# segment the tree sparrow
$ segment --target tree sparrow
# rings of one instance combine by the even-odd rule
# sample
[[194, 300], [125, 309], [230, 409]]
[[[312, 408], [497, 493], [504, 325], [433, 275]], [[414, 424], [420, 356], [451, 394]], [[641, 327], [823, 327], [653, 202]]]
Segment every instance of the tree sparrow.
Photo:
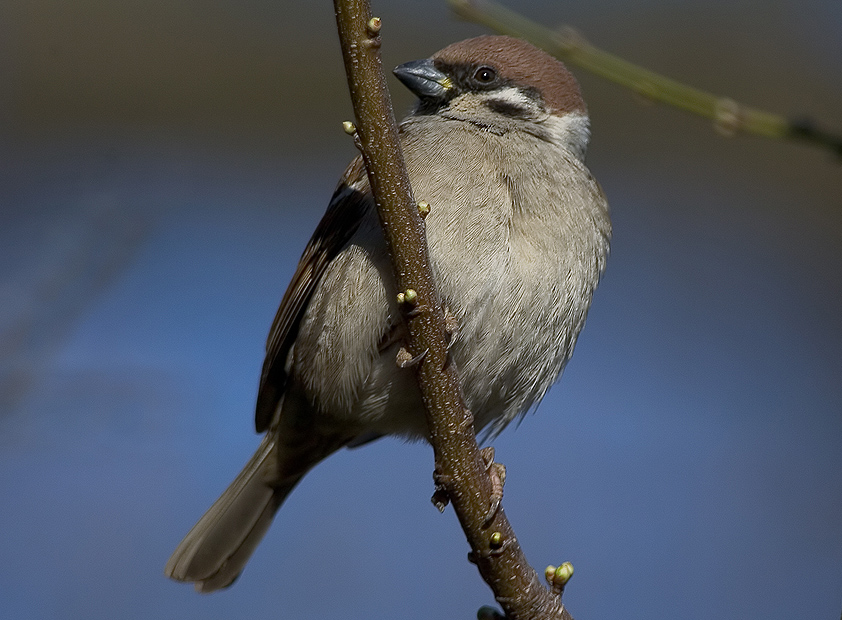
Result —
[[[570, 358], [608, 254], [611, 229], [605, 196], [583, 162], [589, 135], [589, 121], [577, 82], [560, 62], [524, 41], [502, 36], [481, 36], [448, 46], [429, 59], [403, 64], [393, 72], [420, 100], [399, 129], [414, 196], [432, 207], [425, 222], [431, 262], [445, 309], [459, 322], [450, 351], [460, 373], [465, 400], [478, 427], [491, 436], [538, 404]], [[388, 434], [416, 440], [427, 436], [426, 421], [414, 373], [398, 367], [395, 359], [401, 345], [400, 317], [392, 268], [362, 161], [358, 156], [345, 172], [323, 218], [303, 254], [270, 331], [256, 405], [256, 429], [266, 435], [249, 463], [178, 546], [164, 570], [173, 579], [194, 582], [197, 590], [207, 592], [226, 587], [236, 579], [290, 491], [311, 468], [334, 451]]]

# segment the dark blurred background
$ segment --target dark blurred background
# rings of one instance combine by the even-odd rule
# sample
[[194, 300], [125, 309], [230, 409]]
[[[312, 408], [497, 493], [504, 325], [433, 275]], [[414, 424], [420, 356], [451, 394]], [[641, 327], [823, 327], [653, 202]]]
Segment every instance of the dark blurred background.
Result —
[[[429, 448], [387, 440], [333, 457], [310, 474], [289, 501], [238, 583], [228, 591], [204, 597], [163, 577], [162, 568], [174, 546], [234, 476], [256, 445], [251, 416], [266, 332], [300, 253], [354, 148], [339, 124], [351, 116], [330, 2], [269, 2], [263, 0], [31, 0], [0, 4], [0, 584], [0, 607], [5, 618], [471, 618], [492, 596], [465, 558], [467, 547], [452, 511], [440, 516], [430, 504], [432, 460]], [[538, 569], [570, 559], [577, 569], [564, 600], [577, 619], [840, 618], [842, 591], [842, 163], [824, 151], [751, 137], [722, 138], [707, 122], [664, 107], [646, 106], [616, 86], [576, 70], [591, 110], [594, 133], [588, 163], [610, 198], [616, 230], [611, 260], [572, 363], [536, 413], [496, 441], [498, 459], [510, 468], [504, 504], [530, 560]], [[518, 9], [546, 24], [570, 24], [601, 47], [678, 79], [771, 111], [814, 117], [842, 131], [842, 4], [836, 0], [703, 0], [687, 1], [520, 2]], [[452, 19], [443, 1], [374, 2], [384, 22], [384, 60], [388, 68], [484, 30]], [[392, 80], [397, 113], [409, 107], [411, 96]]]

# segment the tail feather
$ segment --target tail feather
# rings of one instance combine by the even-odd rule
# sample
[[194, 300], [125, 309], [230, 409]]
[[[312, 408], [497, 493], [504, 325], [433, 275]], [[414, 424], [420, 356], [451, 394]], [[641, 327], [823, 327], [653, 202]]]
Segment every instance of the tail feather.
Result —
[[209, 592], [229, 586], [238, 577], [252, 553], [268, 529], [276, 512], [303, 474], [286, 478], [280, 485], [277, 481], [277, 447], [272, 433], [267, 433], [257, 451], [237, 477], [185, 537], [170, 558], [165, 568], [165, 575], [178, 581], [195, 582], [196, 591]]

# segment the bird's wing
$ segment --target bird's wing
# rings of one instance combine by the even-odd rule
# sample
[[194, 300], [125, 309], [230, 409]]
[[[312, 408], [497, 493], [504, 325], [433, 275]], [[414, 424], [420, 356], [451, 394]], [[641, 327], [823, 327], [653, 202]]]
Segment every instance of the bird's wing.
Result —
[[329, 263], [349, 241], [372, 204], [364, 166], [361, 157], [357, 157], [346, 170], [330, 202], [326, 212], [305, 249], [278, 309], [267, 340], [266, 351], [256, 405], [255, 422], [257, 432], [263, 432], [269, 428], [286, 386], [286, 363], [288, 354], [297, 334], [300, 320]]

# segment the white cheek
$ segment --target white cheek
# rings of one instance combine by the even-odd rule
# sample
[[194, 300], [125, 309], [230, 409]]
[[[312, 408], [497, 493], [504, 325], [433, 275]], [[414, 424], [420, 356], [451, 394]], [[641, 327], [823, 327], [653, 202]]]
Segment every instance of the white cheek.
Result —
[[526, 110], [534, 110], [536, 114], [540, 111], [535, 107], [535, 102], [518, 88], [514, 87], [508, 87], [494, 93], [492, 98], [501, 101], [511, 104], [512, 106]]
[[578, 159], [583, 161], [585, 156], [590, 137], [589, 118], [586, 114], [578, 113], [568, 113], [562, 116], [551, 116], [546, 120], [544, 125], [548, 132], [551, 141], [573, 153]]

